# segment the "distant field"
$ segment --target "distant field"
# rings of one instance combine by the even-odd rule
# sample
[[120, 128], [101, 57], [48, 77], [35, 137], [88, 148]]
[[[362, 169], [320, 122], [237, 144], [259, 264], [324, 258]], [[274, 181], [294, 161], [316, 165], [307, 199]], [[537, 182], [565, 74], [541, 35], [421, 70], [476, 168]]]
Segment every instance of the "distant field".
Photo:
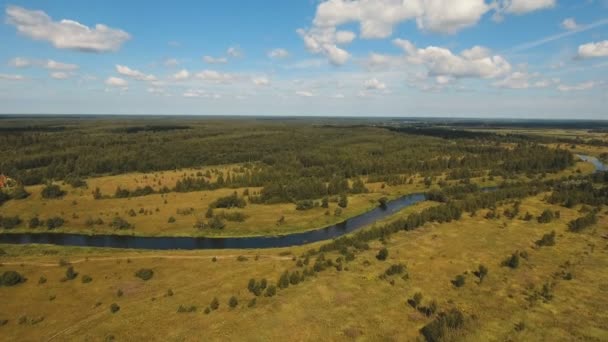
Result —
[[[467, 314], [467, 326], [459, 334], [467, 340], [608, 340], [607, 292], [608, 288], [608, 244], [601, 236], [608, 233], [608, 217], [603, 213], [597, 225], [582, 233], [567, 233], [565, 223], [580, 215], [577, 208], [567, 209], [542, 203], [543, 194], [522, 202], [521, 211], [537, 216], [544, 209], [560, 210], [560, 218], [548, 224], [504, 218], [493, 220], [484, 219], [485, 210], [451, 223], [429, 224], [419, 230], [395, 234], [385, 243], [390, 253], [387, 261], [379, 261], [374, 257], [383, 244], [374, 241], [369, 251], [359, 253], [342, 272], [329, 269], [279, 292], [274, 298], [258, 297], [254, 308], [247, 305], [254, 296], [247, 291], [247, 280], [265, 278], [274, 285], [284, 269], [299, 270], [292, 258], [322, 244], [286, 249], [238, 251], [234, 250], [215, 251], [165, 252], [19, 246], [0, 246], [6, 253], [0, 260], [3, 264], [0, 270], [16, 269], [28, 278], [27, 282], [12, 288], [0, 288], [0, 300], [4, 305], [0, 318], [9, 320], [0, 330], [0, 337], [5, 340], [38, 340], [42, 338], [56, 340], [104, 340], [112, 336], [117, 340], [153, 339], [161, 330], [166, 339], [232, 340], [251, 335], [254, 340], [351, 340], [416, 340], [420, 337], [419, 329], [432, 320], [406, 304], [416, 292], [422, 293], [424, 306], [434, 299], [441, 311], [458, 308]], [[398, 276], [380, 279], [380, 275], [392, 264], [406, 264], [409, 279], [403, 280]], [[501, 261], [517, 250], [528, 254], [516, 270], [501, 266]], [[60, 282], [67, 266], [59, 266], [60, 258], [72, 263], [79, 275], [75, 280]], [[552, 230], [557, 232], [555, 246], [536, 247], [534, 241]], [[154, 277], [146, 282], [135, 277], [134, 272], [143, 267], [154, 269]], [[481, 262], [489, 268], [488, 274], [481, 285], [472, 273]], [[551, 283], [551, 300], [530, 299], [547, 283]], [[206, 316], [203, 312], [215, 296], [219, 299], [220, 307]], [[432, 201], [399, 212], [396, 218], [432, 205]], [[458, 289], [449, 282], [458, 274], [464, 274], [466, 283]], [[179, 305], [197, 307], [194, 313], [177, 313]], [[228, 300], [233, 295], [239, 300], [236, 308], [229, 308]], [[112, 315], [109, 309], [111, 303], [117, 303], [121, 310]], [[81, 282], [81, 275], [89, 275], [94, 279], [86, 285]], [[572, 273], [572, 280], [562, 279], [565, 272]], [[48, 279], [45, 284], [37, 284], [41, 275]], [[339, 254], [331, 252], [325, 258], [337, 258]], [[238, 255], [247, 256], [247, 261], [237, 261]], [[19, 317], [26, 317], [26, 324], [19, 324]], [[120, 298], [116, 294], [119, 289], [124, 293]], [[30, 323], [42, 317], [41, 323]], [[170, 288], [174, 296], [166, 296]]]

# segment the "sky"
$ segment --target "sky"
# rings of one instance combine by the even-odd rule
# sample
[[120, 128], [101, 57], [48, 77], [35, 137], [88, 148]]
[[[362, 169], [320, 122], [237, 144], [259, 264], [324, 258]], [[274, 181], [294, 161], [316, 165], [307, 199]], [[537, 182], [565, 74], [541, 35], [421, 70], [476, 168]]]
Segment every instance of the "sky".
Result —
[[89, 0], [19, 1], [0, 1], [4, 19], [0, 22], [0, 114], [125, 114], [361, 116], [608, 119], [608, 0], [384, 0], [144, 1]]

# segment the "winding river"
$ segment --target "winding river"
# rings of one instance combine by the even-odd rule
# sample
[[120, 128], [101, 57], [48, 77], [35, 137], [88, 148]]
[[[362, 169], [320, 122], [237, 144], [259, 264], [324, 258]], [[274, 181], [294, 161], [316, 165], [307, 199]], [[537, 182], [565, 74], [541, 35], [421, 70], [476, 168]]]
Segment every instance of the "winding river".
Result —
[[[425, 194], [418, 193], [404, 196], [387, 203], [386, 208], [378, 207], [372, 210], [339, 223], [320, 229], [280, 236], [254, 237], [220, 237], [216, 238], [204, 237], [148, 237], [113, 235], [91, 235], [60, 233], [14, 233], [0, 234], [0, 243], [17, 244], [47, 244], [72, 246], [168, 250], [175, 249], [189, 250], [202, 249], [234, 249], [273, 248], [295, 246], [336, 238], [367, 226], [379, 220], [390, 216], [407, 207], [426, 200]], [[578, 157], [585, 161], [590, 162], [595, 166], [597, 171], [606, 171], [608, 167], [594, 157], [579, 155]]]

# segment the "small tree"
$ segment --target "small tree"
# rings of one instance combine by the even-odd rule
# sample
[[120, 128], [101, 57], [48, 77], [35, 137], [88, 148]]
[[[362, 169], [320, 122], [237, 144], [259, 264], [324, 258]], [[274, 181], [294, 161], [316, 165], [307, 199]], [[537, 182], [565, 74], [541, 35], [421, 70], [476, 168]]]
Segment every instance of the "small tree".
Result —
[[346, 208], [348, 205], [348, 199], [346, 195], [347, 194], [341, 194], [338, 201], [338, 205], [342, 208]]
[[65, 275], [65, 279], [68, 280], [72, 280], [76, 278], [78, 274], [79, 273], [75, 272], [73, 266], [69, 266], [66, 271]]
[[229, 305], [231, 308], [235, 308], [238, 304], [238, 299], [234, 296], [232, 296], [229, 300]]
[[514, 269], [518, 268], [519, 264], [519, 254], [516, 252], [502, 262], [502, 265], [505, 266], [509, 267], [513, 269]]
[[475, 274], [479, 279], [479, 281], [481, 284], [488, 273], [488, 268], [482, 264], [480, 264], [477, 271], [476, 270]]
[[465, 282], [465, 277], [462, 275], [457, 275], [454, 280], [451, 281], [454, 286], [458, 288], [464, 286]]
[[217, 297], [213, 297], [215, 298], [211, 301], [210, 306], [211, 310], [216, 310], [218, 309], [220, 304], [218, 299]]
[[141, 268], [143, 269], [139, 269], [135, 274], [135, 276], [145, 281], [146, 281], [150, 280], [153, 276], [154, 274], [153, 270], [145, 268]]
[[41, 194], [43, 198], [48, 199], [53, 199], [62, 197], [65, 195], [65, 191], [61, 190], [61, 188], [57, 185], [49, 183], [45, 187], [42, 191]]
[[274, 297], [272, 296], [276, 295], [276, 287], [273, 285], [269, 285], [266, 290], [265, 295], [267, 297]]
[[389, 253], [387, 248], [382, 248], [378, 253], [376, 256], [377, 259], [382, 261], [386, 260], [389, 254]]

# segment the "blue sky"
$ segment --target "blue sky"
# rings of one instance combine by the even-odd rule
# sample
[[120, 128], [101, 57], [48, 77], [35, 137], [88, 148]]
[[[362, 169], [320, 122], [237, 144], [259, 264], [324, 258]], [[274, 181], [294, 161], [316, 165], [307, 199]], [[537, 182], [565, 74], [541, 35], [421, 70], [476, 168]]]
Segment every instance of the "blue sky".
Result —
[[407, 0], [173, 1], [169, 2], [117, 1], [0, 1], [4, 19], [0, 25], [0, 113], [276, 115], [345, 116], [433, 116], [537, 118], [608, 118], [608, 0]]

